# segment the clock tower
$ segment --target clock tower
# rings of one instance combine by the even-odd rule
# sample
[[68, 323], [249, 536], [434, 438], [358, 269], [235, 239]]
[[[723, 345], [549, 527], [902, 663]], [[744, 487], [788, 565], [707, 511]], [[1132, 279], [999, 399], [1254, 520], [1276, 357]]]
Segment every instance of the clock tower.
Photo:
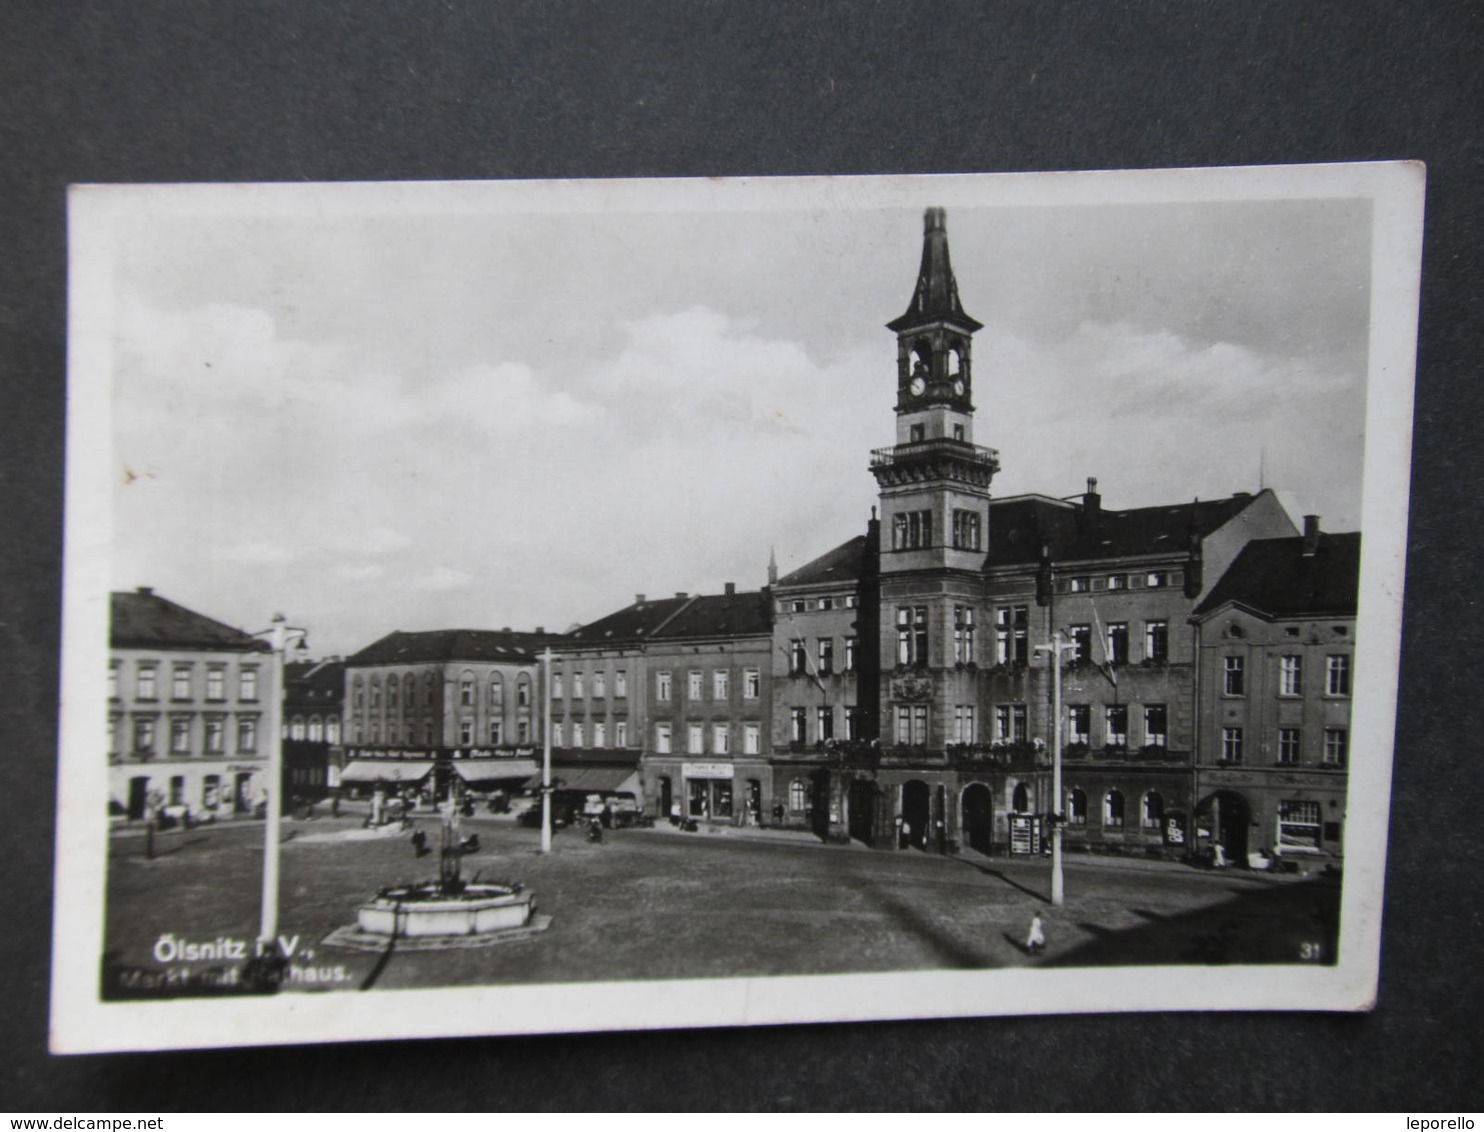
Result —
[[931, 207], [925, 213], [923, 250], [916, 286], [906, 312], [886, 325], [897, 334], [896, 445], [874, 451], [871, 468], [880, 485], [882, 520], [880, 528], [881, 573], [942, 569], [978, 572], [987, 549], [990, 482], [999, 465], [996, 451], [973, 444], [972, 335], [983, 326], [964, 311], [950, 263], [944, 209]]

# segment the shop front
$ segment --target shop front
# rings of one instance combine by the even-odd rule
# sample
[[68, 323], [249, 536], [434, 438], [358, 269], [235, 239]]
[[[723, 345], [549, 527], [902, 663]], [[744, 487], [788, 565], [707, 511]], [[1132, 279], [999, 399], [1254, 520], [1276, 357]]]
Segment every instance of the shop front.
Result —
[[739, 813], [734, 781], [734, 767], [730, 762], [685, 763], [682, 770], [685, 787], [686, 816], [697, 821], [733, 822]]

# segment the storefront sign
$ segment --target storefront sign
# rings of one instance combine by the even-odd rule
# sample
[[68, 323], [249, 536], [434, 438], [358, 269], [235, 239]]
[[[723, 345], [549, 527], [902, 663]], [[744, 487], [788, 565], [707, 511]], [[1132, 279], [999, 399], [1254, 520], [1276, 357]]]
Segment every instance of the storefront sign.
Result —
[[1039, 854], [1041, 850], [1040, 823], [1036, 816], [1025, 814], [1015, 814], [1010, 816], [1010, 852], [1015, 855], [1032, 855]]
[[1186, 817], [1181, 814], [1167, 814], [1164, 823], [1164, 840], [1167, 845], [1185, 845], [1187, 840], [1186, 833]]
[[703, 763], [688, 763], [683, 766], [683, 777], [704, 778], [731, 778], [733, 774], [733, 763], [705, 762]]

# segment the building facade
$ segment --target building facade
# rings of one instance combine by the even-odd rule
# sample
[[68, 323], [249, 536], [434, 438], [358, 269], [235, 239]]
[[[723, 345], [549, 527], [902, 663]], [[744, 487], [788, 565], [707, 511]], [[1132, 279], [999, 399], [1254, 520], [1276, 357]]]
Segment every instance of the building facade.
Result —
[[321, 800], [338, 787], [340, 769], [343, 764], [342, 717], [345, 688], [345, 663], [337, 658], [320, 661], [290, 662], [284, 665], [284, 704], [282, 734], [284, 754], [283, 773], [283, 798], [310, 803]]
[[474, 789], [519, 788], [535, 771], [543, 739], [538, 664], [540, 651], [561, 641], [557, 634], [505, 630], [394, 631], [345, 661], [344, 717], [345, 765], [340, 774], [340, 786], [354, 792], [388, 789], [425, 788], [442, 797], [455, 778]]
[[1220, 846], [1228, 860], [1270, 866], [1278, 862], [1333, 863], [1342, 860], [1349, 756], [1360, 535], [1322, 533], [1316, 516], [1307, 516], [1301, 537], [1250, 542], [1198, 607], [1193, 618], [1198, 658], [1198, 758], [1195, 774], [1195, 845]]
[[108, 742], [111, 816], [138, 821], [164, 813], [172, 817], [208, 820], [252, 816], [266, 797], [270, 717], [279, 677], [268, 643], [177, 604], [143, 588], [111, 594]]

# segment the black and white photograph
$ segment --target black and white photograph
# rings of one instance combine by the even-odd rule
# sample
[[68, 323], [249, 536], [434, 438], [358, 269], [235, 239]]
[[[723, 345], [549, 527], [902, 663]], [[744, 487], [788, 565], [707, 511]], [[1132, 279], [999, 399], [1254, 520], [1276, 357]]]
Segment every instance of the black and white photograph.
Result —
[[68, 470], [51, 1045], [70, 1053], [477, 1035], [1105, 1011], [1371, 1009], [1376, 995], [1400, 642], [1424, 174], [1418, 164], [1381, 163], [1089, 173], [579, 181], [74, 186], [69, 199]]

